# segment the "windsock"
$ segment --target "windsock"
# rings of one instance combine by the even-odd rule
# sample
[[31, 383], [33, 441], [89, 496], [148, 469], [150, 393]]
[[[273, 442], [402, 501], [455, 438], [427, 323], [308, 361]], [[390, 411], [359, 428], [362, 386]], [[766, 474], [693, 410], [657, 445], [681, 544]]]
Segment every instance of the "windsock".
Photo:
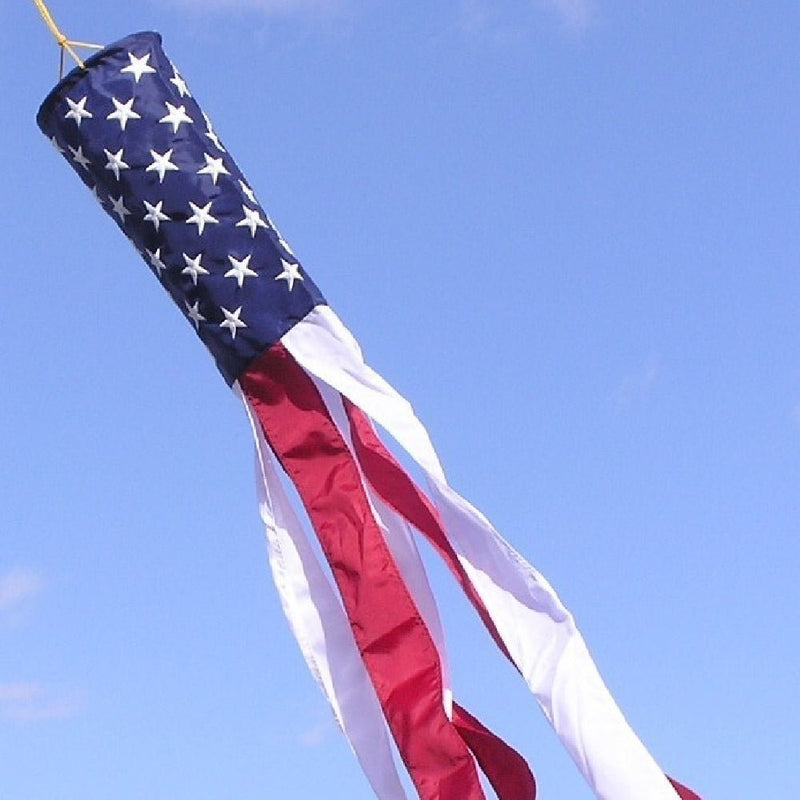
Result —
[[[700, 800], [692, 791], [666, 777], [625, 720], [599, 674], [573, 618], [548, 582], [501, 537], [484, 515], [451, 488], [427, 432], [407, 401], [365, 363], [358, 343], [332, 309], [257, 200], [255, 192], [162, 48], [158, 33], [133, 34], [99, 51], [53, 88], [39, 111], [37, 123], [137, 250], [212, 355], [223, 378], [241, 400], [254, 436], [258, 495], [273, 576], [287, 618], [311, 672], [323, 692], [379, 800], [404, 800], [406, 793], [394, 759], [392, 740], [421, 800], [484, 800], [480, 769], [501, 800], [534, 800], [537, 786], [524, 758], [455, 701], [437, 603], [416, 547], [415, 534], [425, 537], [443, 558], [501, 653], [514, 665], [599, 800]], [[425, 487], [416, 483], [380, 440], [375, 424], [389, 433], [419, 467]], [[307, 516], [301, 520], [289, 498], [281, 472], [293, 483]], [[327, 565], [318, 559], [314, 534]]]

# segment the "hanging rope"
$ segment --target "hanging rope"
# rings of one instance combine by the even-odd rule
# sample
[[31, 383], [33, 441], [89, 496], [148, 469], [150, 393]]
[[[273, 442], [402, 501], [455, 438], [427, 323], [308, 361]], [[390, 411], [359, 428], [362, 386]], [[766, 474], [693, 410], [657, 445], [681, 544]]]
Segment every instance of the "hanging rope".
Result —
[[60, 30], [56, 24], [48, 8], [43, 0], [33, 0], [42, 17], [56, 40], [61, 50], [60, 57], [60, 63], [59, 78], [63, 77], [64, 69], [64, 53], [67, 52], [82, 69], [86, 67], [74, 48], [80, 48], [98, 50], [102, 49], [102, 46], [68, 39]]

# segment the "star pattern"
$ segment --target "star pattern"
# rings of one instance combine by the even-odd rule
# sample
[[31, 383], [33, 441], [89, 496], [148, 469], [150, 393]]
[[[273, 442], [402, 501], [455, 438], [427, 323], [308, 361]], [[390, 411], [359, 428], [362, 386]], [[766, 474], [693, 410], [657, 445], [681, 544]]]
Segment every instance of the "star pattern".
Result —
[[83, 169], [88, 170], [90, 166], [90, 160], [83, 155], [82, 145], [79, 145], [76, 149], [68, 145], [68, 148], [72, 156], [73, 161], [80, 165]]
[[217, 135], [213, 130], [209, 129], [205, 134], [207, 138], [211, 141], [218, 150], [222, 152], [226, 152], [225, 148], [222, 145]]
[[217, 150], [224, 153], [227, 152], [220, 142], [219, 138], [215, 132], [211, 121], [207, 115], [202, 113], [207, 129], [205, 135], [213, 143]]
[[249, 265], [252, 255], [252, 253], [240, 261], [231, 255], [227, 256], [232, 266], [231, 269], [224, 273], [224, 277], [231, 277], [236, 278], [239, 288], [242, 288], [245, 277], [258, 277], [258, 273], [251, 269]]
[[181, 98], [185, 96], [191, 96], [186, 83], [180, 75], [174, 65], [170, 61], [173, 72], [173, 77], [168, 80], [175, 86]]
[[122, 131], [125, 131], [127, 122], [132, 119], [141, 119], [141, 116], [135, 111], [132, 108], [134, 101], [133, 97], [125, 103], [120, 102], [116, 97], [112, 97], [112, 101], [115, 107], [115, 111], [110, 113], [107, 117], [108, 121], [114, 119], [118, 121]]
[[65, 119], [73, 119], [79, 128], [83, 119], [90, 119], [94, 116], [85, 107], [87, 100], [87, 96], [83, 96], [78, 102], [74, 101], [69, 98], [65, 98], [68, 105], [69, 109], [65, 115]]
[[111, 213], [116, 214], [121, 222], [124, 226], [126, 217], [132, 214], [124, 205], [124, 196], [122, 195], [118, 198], [110, 198], [112, 205]]
[[202, 253], [200, 253], [194, 257], [190, 257], [185, 253], [182, 254], [186, 265], [181, 274], [187, 274], [191, 276], [195, 286], [197, 286], [198, 280], [201, 275], [209, 275], [210, 273], [201, 265]]
[[55, 149], [74, 167], [97, 200], [130, 239], [212, 354], [227, 381], [232, 384], [251, 361], [323, 299], [276, 231], [235, 162], [226, 152], [207, 115], [198, 107], [177, 69], [170, 64], [153, 34], [135, 34], [113, 48], [110, 56], [91, 66], [67, 87], [47, 100], [40, 121]]
[[103, 149], [107, 159], [106, 169], [112, 171], [116, 179], [119, 180], [120, 176], [120, 171], [124, 169], [129, 169], [129, 165], [123, 160], [123, 148], [121, 148], [115, 153], [111, 153], [110, 151]]
[[242, 205], [244, 216], [241, 220], [236, 223], [236, 227], [247, 227], [250, 231], [252, 237], [254, 238], [259, 227], [266, 228], [268, 227], [266, 222], [261, 217], [258, 209], [251, 209], [245, 205]]
[[198, 170], [198, 174], [206, 174], [211, 176], [213, 184], [216, 186], [219, 174], [230, 175], [230, 173], [223, 164], [223, 158], [214, 158], [207, 154], [204, 154], [206, 162], [206, 166]]
[[256, 194], [245, 182], [240, 180], [239, 185], [241, 189], [244, 193], [247, 198], [254, 206], [258, 206], [258, 200], [256, 200]]
[[281, 262], [283, 269], [283, 271], [275, 277], [275, 280], [286, 280], [290, 292], [293, 288], [296, 280], [304, 280], [302, 275], [299, 272], [300, 266], [296, 263], [289, 262], [281, 258]]
[[130, 65], [121, 69], [121, 73], [131, 73], [134, 77], [137, 84], [144, 74], [153, 74], [157, 72], [153, 67], [149, 66], [150, 53], [145, 53], [143, 57], [138, 57], [129, 52], [128, 54], [130, 61]]
[[242, 310], [242, 306], [240, 306], [233, 312], [229, 311], [227, 308], [223, 307], [220, 308], [225, 317], [224, 321], [219, 324], [219, 327], [226, 328], [230, 331], [232, 339], [236, 338], [237, 329], [245, 328], [248, 326], [239, 318]]
[[177, 133], [181, 124], [193, 122], [192, 118], [187, 114], [184, 105], [178, 106], [177, 107], [166, 101], [165, 104], [168, 110], [167, 114], [159, 120], [160, 123], [171, 124], [173, 127], [173, 133]]
[[267, 221], [269, 226], [273, 231], [279, 243], [284, 250], [287, 254], [294, 258], [294, 254], [289, 245], [286, 241], [282, 236], [277, 227], [272, 220], [268, 216]]
[[198, 307], [199, 305], [199, 300], [195, 300], [193, 304], [189, 304], [188, 300], [183, 300], [186, 307], [186, 313], [188, 317], [194, 325], [196, 330], [199, 330], [200, 323], [206, 321], [206, 317], [201, 314]]
[[145, 200], [143, 203], [148, 213], [143, 218], [144, 221], [153, 223], [156, 231], [159, 230], [160, 223], [163, 221], [170, 221], [171, 219], [168, 215], [162, 212], [163, 200], [154, 205]]
[[194, 214], [186, 219], [187, 224], [196, 224], [198, 227], [198, 235], [202, 235], [205, 227], [206, 223], [216, 224], [219, 220], [214, 217], [210, 214], [210, 209], [213, 201], [210, 201], [202, 208], [190, 201], [189, 205]]
[[161, 258], [161, 248], [159, 247], [153, 252], [145, 248], [145, 252], [150, 263], [156, 270], [159, 278], [161, 278], [162, 272], [166, 269], [166, 265]]
[[150, 153], [153, 161], [146, 169], [146, 171], [156, 171], [159, 176], [159, 183], [163, 183], [167, 171], [179, 171], [179, 167], [172, 162], [171, 158], [174, 150], [171, 148], [161, 154], [151, 148]]
[[252, 204], [257, 205], [258, 202], [253, 191], [245, 182], [240, 179], [239, 184], [242, 191], [248, 199]]

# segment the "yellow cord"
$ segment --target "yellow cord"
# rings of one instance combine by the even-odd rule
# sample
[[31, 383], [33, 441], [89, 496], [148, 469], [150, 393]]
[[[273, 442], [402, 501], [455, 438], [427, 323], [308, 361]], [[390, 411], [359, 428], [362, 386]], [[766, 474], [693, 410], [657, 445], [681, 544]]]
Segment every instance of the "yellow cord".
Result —
[[75, 51], [74, 47], [100, 50], [103, 46], [70, 40], [62, 33], [55, 23], [49, 10], [45, 4], [44, 0], [33, 0], [41, 15], [57, 42], [61, 50], [61, 75], [63, 75], [63, 54], [65, 50], [69, 53], [78, 65], [83, 69], [85, 68], [84, 63]]

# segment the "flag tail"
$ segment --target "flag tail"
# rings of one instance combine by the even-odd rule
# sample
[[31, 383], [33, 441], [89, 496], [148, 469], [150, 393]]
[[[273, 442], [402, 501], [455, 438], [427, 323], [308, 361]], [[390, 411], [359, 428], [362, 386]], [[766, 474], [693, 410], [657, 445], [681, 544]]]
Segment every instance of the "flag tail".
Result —
[[[351, 404], [388, 431], [416, 462], [427, 478], [430, 504], [441, 524], [441, 531], [455, 554], [462, 583], [476, 606], [482, 605], [491, 621], [488, 627], [524, 678], [562, 742], [599, 800], [678, 800], [680, 795], [632, 730], [602, 680], [573, 618], [549, 583], [502, 538], [483, 515], [449, 486], [428, 434], [407, 401], [365, 364], [356, 342], [329, 307], [320, 305], [281, 338], [285, 349], [308, 374], [339, 392]], [[382, 479], [367, 476], [377, 488]]]
[[260, 513], [264, 524], [270, 567], [285, 615], [311, 673], [330, 704], [339, 725], [375, 794], [381, 800], [407, 800], [395, 763], [381, 708], [358, 650], [345, 613], [334, 590], [318, 561], [304, 527], [293, 507], [278, 471], [274, 456], [250, 404], [242, 394], [256, 444], [256, 480]]
[[[431, 636], [381, 530], [348, 444], [340, 433], [313, 382], [282, 347], [277, 346], [264, 353], [238, 381], [256, 426], [263, 451], [262, 433], [299, 492], [338, 587], [355, 642], [401, 756], [422, 800], [483, 800], [484, 796], [477, 773], [473, 752], [496, 783], [500, 768], [492, 765], [501, 761], [515, 778], [498, 784], [501, 800], [532, 800], [536, 791], [527, 765], [513, 750], [473, 718], [459, 713], [457, 725], [447, 712], [450, 705], [437, 644]], [[309, 661], [320, 675], [319, 657]], [[273, 518], [267, 513], [268, 528]], [[325, 694], [336, 694], [328, 687]]]

